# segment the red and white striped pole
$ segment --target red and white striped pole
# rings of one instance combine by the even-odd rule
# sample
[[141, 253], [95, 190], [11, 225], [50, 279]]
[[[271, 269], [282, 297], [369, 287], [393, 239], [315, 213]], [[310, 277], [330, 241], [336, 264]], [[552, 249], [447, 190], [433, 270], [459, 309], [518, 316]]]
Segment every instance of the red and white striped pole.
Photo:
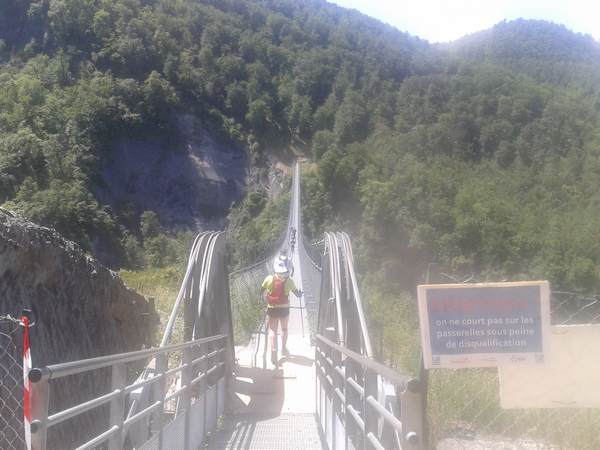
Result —
[[24, 419], [25, 435], [27, 450], [32, 450], [31, 439], [31, 409], [30, 386], [30, 382], [28, 376], [29, 371], [32, 369], [32, 364], [29, 337], [29, 325], [27, 317], [23, 316], [22, 320], [24, 327], [23, 361], [23, 373], [24, 395], [24, 402], [23, 406], [24, 412]]

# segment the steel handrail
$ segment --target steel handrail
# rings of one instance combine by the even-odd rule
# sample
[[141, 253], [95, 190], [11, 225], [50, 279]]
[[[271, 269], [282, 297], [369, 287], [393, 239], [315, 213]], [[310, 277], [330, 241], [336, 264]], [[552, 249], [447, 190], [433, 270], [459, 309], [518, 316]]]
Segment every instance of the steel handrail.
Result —
[[[191, 341], [161, 347], [58, 364], [32, 369], [29, 373], [32, 391], [32, 398], [37, 398], [38, 405], [32, 408], [32, 435], [37, 448], [45, 448], [47, 430], [67, 420], [105, 404], [124, 399], [125, 394], [149, 385], [164, 386], [167, 377], [189, 370], [204, 359], [218, 359], [213, 366], [186, 385], [181, 387], [140, 411], [133, 416], [126, 419], [121, 418], [117, 424], [111, 423], [108, 428], [79, 448], [93, 448], [97, 444], [118, 436], [121, 442], [126, 432], [132, 424], [173, 399], [181, 397], [186, 392], [190, 392], [190, 388], [227, 364], [220, 359], [226, 350], [227, 336], [220, 334]], [[97, 370], [112, 367], [114, 377], [115, 370], [122, 373], [119, 368], [130, 362], [147, 359], [148, 357], [161, 358], [165, 361], [161, 369], [157, 367], [157, 373], [146, 379], [126, 386], [124, 377], [121, 385], [117, 384], [110, 392], [51, 415], [47, 415], [49, 395], [49, 382], [64, 377]], [[192, 364], [184, 363], [173, 369], [166, 370], [166, 354], [178, 351], [188, 352], [194, 348], [200, 348], [215, 342], [220, 342], [219, 348], [206, 353], [201, 357], [194, 360]]]
[[339, 267], [339, 254], [336, 236], [332, 233], [326, 232], [325, 235], [330, 257], [329, 258], [330, 271], [332, 284], [333, 296], [335, 303], [335, 319], [337, 327], [337, 337], [339, 342], [345, 345], [345, 335], [343, 315], [343, 309], [341, 303], [341, 292], [339, 276], [340, 272]]
[[196, 267], [196, 261], [200, 251], [205, 245], [207, 238], [207, 233], [197, 235], [192, 246], [185, 275], [173, 308], [167, 324], [166, 330], [160, 343], [160, 347], [166, 346], [171, 337], [173, 328], [179, 309], [182, 300], [187, 290], [192, 274]]
[[341, 234], [345, 252], [346, 254], [346, 261], [348, 265], [348, 271], [353, 291], [355, 306], [361, 329], [361, 333], [363, 340], [365, 355], [370, 358], [374, 357], [367, 325], [362, 302], [358, 286], [354, 265], [354, 260], [352, 248], [349, 235], [343, 231]]
[[418, 393], [420, 389], [420, 385], [419, 381], [409, 376], [401, 374], [398, 372], [384, 365], [335, 343], [321, 335], [316, 335], [317, 341], [321, 341], [331, 348], [363, 366], [375, 372], [388, 380], [393, 384], [402, 387], [403, 390], [407, 390], [414, 393]]
[[[320, 408], [318, 414], [322, 421], [323, 432], [330, 448], [384, 449], [396, 442], [404, 450], [421, 450], [423, 441], [421, 415], [420, 407], [421, 403], [420, 384], [416, 379], [398, 372], [342, 345], [338, 344], [319, 334], [316, 338], [317, 342], [316, 350], [317, 394], [322, 396], [317, 403]], [[388, 406], [386, 397], [380, 398], [379, 388], [385, 380], [399, 389], [400, 417], [395, 416], [393, 402]], [[385, 426], [390, 427], [385, 432]]]
[[160, 355], [190, 347], [197, 346], [218, 340], [228, 338], [224, 335], [213, 336], [182, 343], [174, 344], [164, 347], [160, 347], [112, 355], [50, 365], [43, 367], [31, 369], [29, 373], [29, 380], [33, 383], [55, 379], [85, 371], [94, 370], [111, 366], [120, 363], [126, 363], [146, 358], [152, 356]]

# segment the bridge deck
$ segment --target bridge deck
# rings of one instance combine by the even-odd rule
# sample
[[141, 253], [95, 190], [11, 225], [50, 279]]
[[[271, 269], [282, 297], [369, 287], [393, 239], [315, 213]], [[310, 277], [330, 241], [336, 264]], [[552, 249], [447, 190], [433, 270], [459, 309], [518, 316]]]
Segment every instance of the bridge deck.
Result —
[[[291, 309], [288, 330], [289, 336], [287, 345], [290, 356], [280, 356], [278, 368], [271, 364], [266, 332], [266, 325], [256, 334], [248, 347], [236, 349], [237, 367], [234, 389], [235, 395], [225, 422], [209, 446], [209, 450], [238, 449], [319, 450], [323, 449], [316, 422], [314, 348], [311, 344], [309, 330], [304, 306], [304, 298], [298, 299], [290, 293]], [[293, 279], [301, 289], [301, 275], [298, 255], [294, 254], [292, 260], [296, 268]], [[281, 344], [280, 335], [277, 344]]]

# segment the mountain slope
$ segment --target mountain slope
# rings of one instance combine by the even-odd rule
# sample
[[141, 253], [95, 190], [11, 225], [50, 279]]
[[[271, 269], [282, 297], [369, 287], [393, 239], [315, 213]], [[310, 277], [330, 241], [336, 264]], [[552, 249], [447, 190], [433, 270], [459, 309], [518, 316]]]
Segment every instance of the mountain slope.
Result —
[[594, 84], [600, 80], [597, 74], [600, 67], [600, 44], [592, 36], [571, 32], [564, 26], [545, 21], [519, 19], [509, 22], [503, 21], [491, 28], [465, 37], [447, 46], [449, 50], [458, 56], [505, 67], [515, 72], [523, 73], [541, 82], [549, 82], [565, 85], [573, 81], [582, 80], [582, 72], [589, 79], [583, 81]]
[[[594, 210], [600, 115], [598, 42], [570, 32], [562, 26], [541, 21], [509, 21], [450, 44], [432, 45], [357, 13], [320, 1], [149, 0], [84, 3], [78, 0], [36, 1], [27, 17], [21, 2], [9, 0], [2, 11], [13, 11], [15, 25], [5, 35], [5, 61], [0, 74], [0, 199], [12, 208], [76, 241], [87, 251], [98, 253], [101, 241], [115, 268], [131, 265], [130, 251], [148, 252], [150, 236], [145, 236], [142, 216], [148, 208], [155, 210], [164, 232], [213, 225], [224, 226], [225, 204], [243, 195], [243, 175], [257, 186], [267, 186], [271, 155], [308, 157], [314, 164], [303, 175], [305, 233], [317, 240], [326, 227], [343, 227], [355, 235], [368, 274], [401, 266], [401, 276], [392, 277], [398, 289], [410, 289], [430, 261], [448, 267], [448, 272], [477, 272], [500, 278], [544, 277], [568, 289], [589, 290], [600, 285], [599, 263], [591, 237], [596, 230]], [[215, 161], [223, 174], [233, 154], [247, 168], [234, 170], [229, 184], [211, 174], [206, 190], [225, 202], [214, 209], [197, 197], [204, 187], [167, 177], [196, 154], [178, 124], [182, 116], [215, 131]], [[255, 190], [237, 213], [244, 224], [256, 225], [269, 195]], [[132, 147], [140, 163], [124, 170]], [[191, 219], [173, 220], [184, 209], [198, 213]], [[42, 25], [43, 35], [31, 32], [33, 23]], [[574, 233], [560, 231], [569, 222]], [[273, 233], [251, 232], [262, 239]]]

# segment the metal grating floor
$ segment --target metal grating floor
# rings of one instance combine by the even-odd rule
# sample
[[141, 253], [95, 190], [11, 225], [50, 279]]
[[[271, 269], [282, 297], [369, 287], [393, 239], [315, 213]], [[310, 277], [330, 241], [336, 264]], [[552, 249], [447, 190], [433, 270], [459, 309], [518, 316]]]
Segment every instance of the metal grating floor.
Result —
[[280, 415], [268, 414], [236, 414], [229, 417], [210, 444], [208, 450], [323, 450], [319, 434], [315, 414], [284, 414]]

